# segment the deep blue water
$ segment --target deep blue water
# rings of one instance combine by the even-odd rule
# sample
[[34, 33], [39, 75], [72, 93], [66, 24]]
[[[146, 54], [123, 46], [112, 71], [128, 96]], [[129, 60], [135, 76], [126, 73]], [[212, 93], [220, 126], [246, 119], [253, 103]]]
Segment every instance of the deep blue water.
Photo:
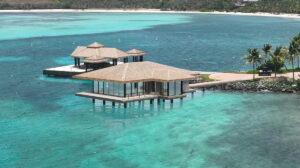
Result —
[[75, 97], [74, 93], [90, 89], [90, 82], [61, 78], [51, 78], [41, 75], [43, 69], [73, 63], [68, 56], [77, 45], [86, 45], [96, 41], [108, 46], [116, 47], [126, 51], [132, 48], [143, 50], [149, 54], [144, 59], [187, 69], [205, 71], [222, 71], [247, 69], [240, 58], [248, 47], [261, 47], [265, 43], [276, 45], [286, 45], [291, 37], [299, 32], [300, 20], [279, 18], [238, 16], [208, 15], [122, 14], [78, 14], [66, 13], [64, 14], [0, 14], [1, 25], [0, 36], [0, 167], [18, 167], [22, 168], [45, 167], [160, 167], [247, 168], [259, 167], [268, 168], [299, 168], [300, 146], [299, 95], [216, 92], [197, 92], [194, 97], [188, 97], [181, 102], [177, 99], [172, 107], [168, 102], [158, 107], [155, 103], [150, 107], [149, 102], [130, 104], [128, 109], [112, 108], [111, 104], [104, 106], [98, 101], [95, 105], [88, 99]]

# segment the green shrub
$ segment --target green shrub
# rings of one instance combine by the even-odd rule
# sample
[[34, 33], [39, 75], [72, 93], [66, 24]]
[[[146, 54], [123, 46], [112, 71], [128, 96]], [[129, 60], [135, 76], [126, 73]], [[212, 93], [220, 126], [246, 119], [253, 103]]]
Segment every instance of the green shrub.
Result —
[[299, 79], [295, 81], [296, 83], [297, 90], [300, 90], [300, 79]]
[[[262, 67], [266, 67], [268, 69], [272, 70], [272, 72], [275, 72], [275, 64], [273, 60], [269, 60], [265, 63], [264, 63], [257, 68], [257, 70], [263, 69], [262, 68]], [[280, 62], [282, 63], [277, 63], [276, 66], [277, 72], [282, 68], [284, 67], [284, 62]]]
[[202, 82], [210, 82], [215, 80], [213, 79], [211, 79], [208, 74], [202, 74], [197, 77], [200, 78]]

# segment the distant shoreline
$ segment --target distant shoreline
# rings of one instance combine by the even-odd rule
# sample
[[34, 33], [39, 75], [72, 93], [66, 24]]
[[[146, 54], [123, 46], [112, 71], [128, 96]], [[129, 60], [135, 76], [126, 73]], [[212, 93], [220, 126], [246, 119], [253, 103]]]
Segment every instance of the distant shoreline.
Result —
[[177, 14], [205, 14], [226, 15], [230, 15], [251, 16], [255, 16], [272, 17], [291, 18], [295, 18], [300, 19], [300, 15], [298, 14], [290, 14], [284, 13], [276, 14], [259, 12], [257, 13], [252, 13], [232, 12], [217, 12], [219, 11], [209, 12], [189, 11], [162, 11], [158, 9], [83, 9], [85, 10], [77, 9], [35, 9], [31, 10], [0, 10], [0, 13], [46, 13], [50, 12], [57, 13], [68, 13], [72, 12], [93, 13], [156, 13]]

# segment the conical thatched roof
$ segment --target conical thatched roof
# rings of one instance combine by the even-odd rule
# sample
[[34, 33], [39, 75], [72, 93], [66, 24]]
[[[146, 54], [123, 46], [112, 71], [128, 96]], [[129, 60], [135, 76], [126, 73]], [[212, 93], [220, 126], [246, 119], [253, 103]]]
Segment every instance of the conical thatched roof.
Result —
[[129, 83], [146, 81], [150, 81], [165, 82], [172, 81], [191, 80], [195, 78], [192, 71], [177, 68], [156, 63], [147, 61], [145, 62], [135, 62], [122, 64], [90, 72], [78, 75], [73, 76], [73, 78], [89, 80], [107, 81], [111, 82], [122, 83]]
[[95, 42], [87, 46], [87, 48], [100, 48], [105, 46], [99, 43]]
[[143, 56], [147, 54], [143, 51], [135, 49], [133, 49], [126, 52], [126, 53], [132, 56]]

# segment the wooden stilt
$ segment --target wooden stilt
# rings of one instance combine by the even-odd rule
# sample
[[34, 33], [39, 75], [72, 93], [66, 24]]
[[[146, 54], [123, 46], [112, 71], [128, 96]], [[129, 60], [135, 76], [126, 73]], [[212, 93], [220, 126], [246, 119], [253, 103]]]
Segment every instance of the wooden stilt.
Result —
[[115, 106], [115, 102], [112, 102], [112, 106]]
[[165, 102], [165, 99], [163, 99], [163, 102]]
[[173, 103], [173, 99], [171, 99], [170, 102]]
[[170, 86], [169, 82], [167, 82], [167, 96], [169, 96], [169, 90]]
[[160, 99], [158, 97], [157, 101], [157, 104], [160, 105]]
[[124, 103], [124, 108], [127, 108], [127, 103]]
[[95, 99], [92, 99], [92, 102], [95, 103]]
[[126, 84], [124, 84], [123, 88], [124, 86], [124, 97], [126, 97]]
[[153, 99], [150, 99], [150, 104], [153, 104]]
[[106, 102], [107, 101], [103, 100], [103, 105], [107, 104], [106, 103]]

